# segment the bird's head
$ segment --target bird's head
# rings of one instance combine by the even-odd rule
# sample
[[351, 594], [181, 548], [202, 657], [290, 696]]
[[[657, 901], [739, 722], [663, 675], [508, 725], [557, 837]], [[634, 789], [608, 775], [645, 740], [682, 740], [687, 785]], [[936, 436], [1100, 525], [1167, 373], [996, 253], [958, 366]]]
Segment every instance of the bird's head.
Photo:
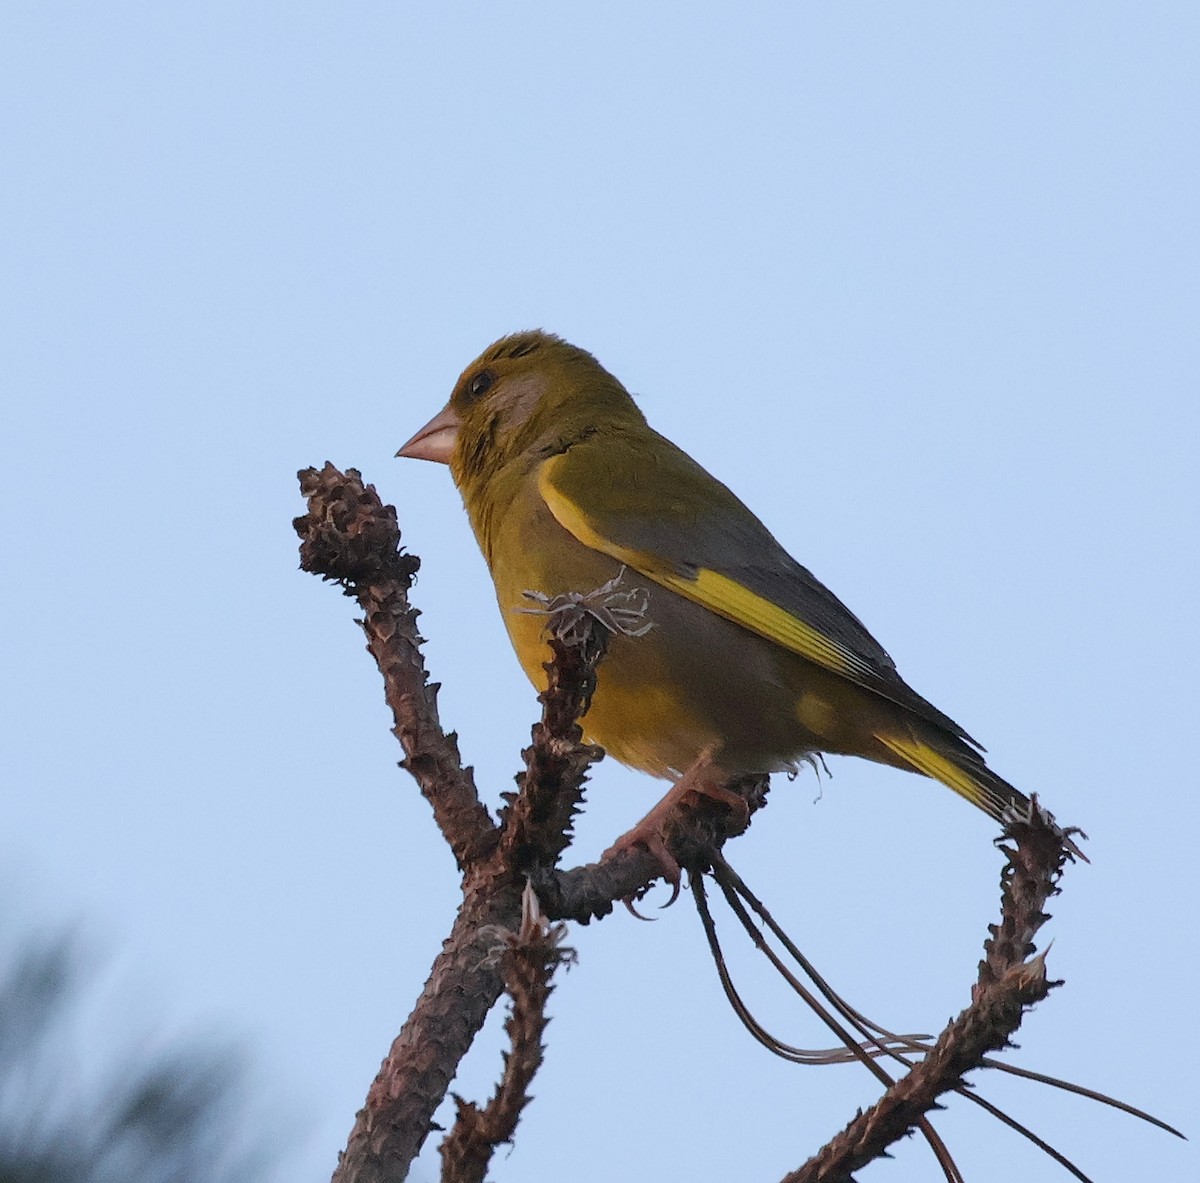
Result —
[[488, 475], [512, 461], [526, 456], [531, 462], [569, 446], [575, 440], [601, 427], [627, 422], [644, 423], [644, 419], [625, 388], [588, 353], [551, 334], [536, 330], [509, 335], [494, 343], [463, 371], [445, 407], [397, 452], [398, 456], [448, 463], [459, 487]]

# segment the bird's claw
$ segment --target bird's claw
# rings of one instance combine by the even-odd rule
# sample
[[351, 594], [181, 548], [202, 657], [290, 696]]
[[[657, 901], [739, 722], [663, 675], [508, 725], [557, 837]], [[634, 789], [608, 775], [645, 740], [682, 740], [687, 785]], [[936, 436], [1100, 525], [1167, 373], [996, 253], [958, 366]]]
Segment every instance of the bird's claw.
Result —
[[[602, 860], [636, 849], [649, 853], [657, 864], [662, 878], [672, 886], [671, 897], [661, 907], [666, 908], [674, 904], [680, 895], [682, 874], [680, 864], [670, 850], [659, 827], [639, 825], [618, 838], [610, 848], [603, 853]], [[621, 901], [632, 915], [641, 920], [652, 920], [640, 914], [635, 905], [635, 900], [640, 897], [631, 894]]]
[[[658, 918], [645, 916], [636, 908], [636, 901], [643, 897], [631, 894], [620, 901], [626, 908], [630, 914], [639, 920], [647, 922], [653, 922]], [[659, 905], [660, 909], [666, 909], [673, 905], [679, 897], [681, 890], [681, 883], [675, 880], [672, 884], [672, 891], [669, 899], [664, 903]]]

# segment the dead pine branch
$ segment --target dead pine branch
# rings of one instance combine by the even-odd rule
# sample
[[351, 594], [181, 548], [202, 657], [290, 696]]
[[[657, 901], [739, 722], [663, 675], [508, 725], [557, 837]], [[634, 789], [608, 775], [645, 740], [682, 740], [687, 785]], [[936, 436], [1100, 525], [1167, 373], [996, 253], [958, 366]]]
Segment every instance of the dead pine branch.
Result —
[[406, 754], [401, 764], [414, 776], [462, 873], [463, 902], [418, 1001], [388, 1053], [360, 1111], [334, 1176], [334, 1183], [395, 1183], [403, 1179], [433, 1126], [433, 1118], [462, 1059], [506, 986], [500, 962], [494, 955], [498, 932], [521, 932], [522, 893], [528, 877], [536, 877], [553, 899], [598, 916], [611, 909], [613, 901], [643, 890], [660, 874], [653, 860], [633, 856], [576, 870], [560, 887], [554, 870], [570, 839], [570, 824], [580, 804], [587, 767], [603, 753], [584, 743], [576, 719], [586, 711], [604, 647], [603, 626], [587, 617], [580, 621], [569, 642], [553, 637], [549, 684], [542, 696], [543, 718], [535, 728], [516, 793], [508, 795], [501, 820], [495, 822], [480, 801], [471, 773], [462, 767], [454, 735], [444, 732], [437, 712], [436, 685], [428, 682], [408, 594], [419, 560], [402, 553], [396, 515], [354, 469], [341, 472], [329, 464], [299, 474], [309, 511], [294, 522], [301, 540], [301, 568], [337, 584], [360, 605], [367, 646], [381, 672], [397, 738]]
[[393, 712], [394, 732], [405, 753], [403, 765], [414, 776], [463, 874], [463, 899], [453, 925], [413, 1011], [388, 1052], [356, 1121], [334, 1176], [338, 1183], [388, 1183], [403, 1179], [425, 1139], [456, 1070], [504, 987], [497, 966], [489, 961], [488, 930], [518, 926], [520, 888], [487, 859], [498, 848], [499, 830], [479, 799], [471, 774], [462, 768], [454, 736], [446, 734], [439, 723], [435, 686], [428, 683], [408, 595], [419, 561], [402, 553], [396, 515], [353, 468], [344, 474], [328, 464], [321, 470], [307, 469], [300, 474], [301, 489], [308, 502], [308, 513], [296, 521], [303, 569], [339, 584], [362, 608], [367, 645], [383, 676], [386, 699]]

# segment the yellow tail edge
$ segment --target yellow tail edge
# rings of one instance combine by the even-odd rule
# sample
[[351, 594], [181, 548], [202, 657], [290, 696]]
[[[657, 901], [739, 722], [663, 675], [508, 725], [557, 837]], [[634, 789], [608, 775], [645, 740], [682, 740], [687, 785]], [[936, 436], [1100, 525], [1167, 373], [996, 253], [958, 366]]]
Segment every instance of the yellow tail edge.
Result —
[[963, 768], [952, 759], [916, 738], [875, 733], [875, 738], [917, 771], [944, 784], [996, 820], [1002, 822], [1008, 812], [1020, 797], [1014, 790], [1007, 794]]

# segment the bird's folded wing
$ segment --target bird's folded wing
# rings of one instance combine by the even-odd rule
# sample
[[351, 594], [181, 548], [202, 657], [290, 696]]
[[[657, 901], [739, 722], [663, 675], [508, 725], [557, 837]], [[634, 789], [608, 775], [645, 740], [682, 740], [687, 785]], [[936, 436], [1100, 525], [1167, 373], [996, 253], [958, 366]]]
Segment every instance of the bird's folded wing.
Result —
[[961, 728], [910, 688], [896, 672], [894, 662], [849, 609], [786, 552], [754, 514], [725, 486], [663, 437], [646, 429], [646, 438], [591, 435], [543, 461], [538, 472], [538, 490], [555, 519], [581, 542], [614, 558], [657, 583], [831, 671], [902, 706], [964, 740], [974, 743]]

